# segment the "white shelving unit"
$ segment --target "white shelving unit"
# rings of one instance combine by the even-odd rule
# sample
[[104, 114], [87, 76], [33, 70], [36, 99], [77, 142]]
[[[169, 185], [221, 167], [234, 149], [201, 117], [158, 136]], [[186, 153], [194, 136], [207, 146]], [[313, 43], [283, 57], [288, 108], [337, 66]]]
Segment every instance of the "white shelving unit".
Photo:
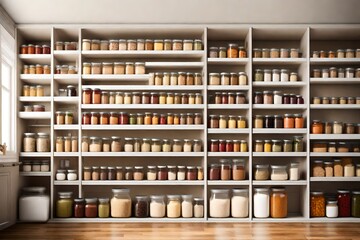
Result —
[[[28, 97], [18, 96], [18, 146], [22, 146], [22, 134], [29, 131], [50, 133], [51, 153], [19, 153], [20, 160], [50, 160], [51, 173], [21, 173], [21, 177], [29, 178], [28, 184], [35, 182], [50, 186], [51, 206], [51, 222], [221, 222], [225, 223], [248, 222], [360, 222], [357, 218], [310, 218], [309, 213], [310, 191], [324, 189], [335, 193], [337, 187], [355, 189], [360, 182], [360, 178], [315, 178], [311, 176], [311, 162], [315, 159], [326, 159], [350, 157], [359, 163], [360, 153], [355, 152], [317, 153], [311, 151], [311, 143], [318, 141], [343, 141], [360, 142], [359, 134], [310, 134], [311, 120], [321, 117], [328, 121], [351, 119], [351, 122], [360, 122], [358, 111], [360, 106], [351, 104], [343, 105], [313, 105], [310, 100], [318, 93], [336, 95], [338, 90], [343, 94], [360, 92], [360, 78], [311, 78], [311, 70], [315, 68], [344, 67], [359, 67], [360, 59], [310, 59], [312, 50], [331, 50], [351, 48], [359, 48], [360, 27], [354, 28], [342, 25], [347, 34], [336, 36], [332, 33], [332, 26], [282, 25], [259, 25], [249, 26], [235, 24], [229, 25], [178, 25], [171, 29], [153, 26], [150, 30], [146, 25], [141, 31], [132, 29], [132, 25], [104, 26], [100, 29], [91, 25], [80, 26], [66, 25], [56, 26], [23, 25], [18, 27], [17, 36], [18, 49], [22, 43], [47, 43], [53, 47], [50, 55], [18, 55], [17, 63], [18, 93], [24, 84], [46, 86], [46, 97]], [[58, 191], [74, 191], [74, 197], [93, 197], [108, 196], [113, 188], [129, 187], [132, 195], [157, 192], [164, 194], [179, 194], [189, 193], [205, 199], [204, 218], [174, 219], [135, 218], [123, 219], [57, 219], [54, 212]], [[202, 166], [206, 170], [209, 165], [223, 159], [245, 159], [247, 172], [245, 181], [210, 181], [206, 175], [203, 181], [81, 181], [83, 166], [171, 165]], [[54, 152], [56, 136], [65, 136], [70, 133], [77, 136], [107, 136], [161, 138], [197, 138], [203, 141], [203, 152]], [[83, 38], [96, 39], [125, 38], [159, 38], [202, 39], [204, 46], [203, 51], [81, 51], [54, 51], [54, 42], [59, 41], [76, 41], [80, 47]], [[170, 105], [111, 104], [103, 105], [82, 103], [81, 93], [84, 88], [98, 88], [108, 91], [133, 91], [178, 92], [182, 93], [201, 92], [203, 96], [203, 104], [185, 105], [176, 104]], [[162, 112], [183, 113], [203, 113], [203, 125], [81, 125], [81, 113], [93, 111]], [[210, 218], [208, 213], [210, 190], [218, 188], [249, 188], [249, 218]], [[253, 217], [253, 188], [283, 186], [289, 193], [289, 217], [282, 219], [257, 219]], [[288, 164], [294, 161], [301, 163], [302, 177], [300, 181], [255, 181], [253, 175], [253, 165], [270, 162]], [[82, 75], [82, 62], [145, 62], [146, 74], [138, 75]], [[305, 129], [257, 129], [253, 127], [253, 115], [274, 115], [286, 113], [301, 113], [305, 118]], [[203, 86], [150, 86], [148, 81], [152, 72], [181, 72], [202, 72]], [[290, 139], [294, 136], [304, 136], [305, 152], [254, 152], [253, 143], [256, 139]], [[275, 104], [253, 104], [253, 91], [278, 90], [303, 96], [305, 103], [297, 105]], [[207, 119], [210, 114], [241, 115], [247, 117], [247, 129], [208, 129]], [[298, 73], [299, 82], [255, 82], [253, 78], [254, 69], [286, 69]], [[210, 72], [247, 72], [248, 86], [223, 86], [207, 85]], [[239, 139], [248, 141], [248, 152], [209, 152], [207, 145], [210, 139]], [[213, 46], [225, 46], [233, 42], [246, 47], [248, 57], [235, 59], [221, 58], [208, 58], [208, 49]], [[300, 58], [253, 58], [252, 48], [299, 48], [302, 54]], [[247, 99], [247, 104], [213, 104], [210, 97], [216, 92], [230, 92], [243, 92]], [[78, 169], [79, 181], [55, 181], [55, 174], [62, 159], [69, 159], [72, 168]], [[72, 108], [76, 125], [54, 125], [55, 111]], [[49, 75], [21, 74], [24, 64], [49, 64], [52, 70]], [[55, 66], [64, 64], [76, 65], [79, 74], [55, 74]], [[21, 112], [22, 106], [31, 103], [46, 104], [46, 112]], [[78, 97], [61, 97], [57, 88], [76, 85]], [[327, 186], [326, 182], [331, 182], [333, 186]]]

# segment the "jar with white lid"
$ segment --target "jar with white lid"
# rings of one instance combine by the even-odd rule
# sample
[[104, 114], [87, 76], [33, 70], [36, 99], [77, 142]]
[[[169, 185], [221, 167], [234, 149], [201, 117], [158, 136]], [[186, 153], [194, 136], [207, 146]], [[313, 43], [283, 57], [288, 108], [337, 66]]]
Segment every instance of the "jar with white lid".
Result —
[[131, 208], [132, 204], [130, 194], [130, 190], [128, 189], [112, 189], [113, 197], [112, 197], [110, 202], [111, 208], [111, 217], [118, 218], [127, 218], [131, 216]]
[[58, 170], [57, 171], [56, 176], [56, 180], [58, 181], [62, 181], [66, 180], [66, 170], [60, 169]]
[[245, 85], [249, 84], [247, 82], [247, 76], [245, 72], [239, 72], [239, 85]]
[[36, 142], [36, 148], [37, 152], [49, 152], [50, 150], [50, 145], [49, 134], [47, 133], [38, 133], [38, 136]]
[[50, 200], [49, 195], [45, 194], [46, 188], [44, 187], [27, 187], [22, 189], [22, 194], [19, 199], [19, 220], [29, 222], [44, 222], [48, 221], [50, 212]]
[[279, 181], [283, 181], [288, 180], [287, 166], [285, 165], [271, 165], [271, 180]]
[[36, 146], [36, 134], [34, 133], [24, 133], [23, 146], [24, 152], [35, 152]]
[[125, 138], [124, 141], [125, 139], [124, 150], [126, 152], [133, 152], [133, 138]]
[[184, 139], [183, 151], [186, 152], [192, 152], [192, 140], [188, 139]]
[[254, 217], [257, 218], [265, 218], [269, 217], [270, 209], [270, 200], [269, 189], [265, 188], [255, 188], [254, 191], [254, 198], [253, 196], [254, 205], [253, 210], [254, 208]]
[[72, 181], [78, 180], [77, 179], [77, 170], [72, 169], [68, 169], [70, 170], [67, 170], [67, 180]]
[[278, 69], [273, 69], [272, 72], [272, 81], [275, 82], [279, 82], [280, 80], [280, 70]]
[[272, 76], [271, 69], [264, 69], [264, 82], [271, 82], [272, 80]]
[[177, 180], [182, 181], [186, 179], [186, 170], [185, 166], [177, 166]]
[[336, 200], [328, 200], [326, 204], [326, 217], [329, 218], [337, 218], [338, 216], [338, 201]]
[[232, 190], [231, 207], [231, 216], [237, 218], [243, 218], [248, 217], [249, 211], [249, 193], [248, 189], [234, 189]]
[[211, 189], [211, 194], [210, 201], [209, 206], [210, 204], [209, 210], [210, 208], [209, 215], [210, 217], [219, 218], [225, 218], [230, 216], [230, 203], [229, 190], [227, 189]]
[[150, 198], [151, 199], [150, 206], [150, 217], [155, 218], [161, 218], [165, 217], [166, 208], [165, 201], [165, 196], [163, 195], [151, 195]]

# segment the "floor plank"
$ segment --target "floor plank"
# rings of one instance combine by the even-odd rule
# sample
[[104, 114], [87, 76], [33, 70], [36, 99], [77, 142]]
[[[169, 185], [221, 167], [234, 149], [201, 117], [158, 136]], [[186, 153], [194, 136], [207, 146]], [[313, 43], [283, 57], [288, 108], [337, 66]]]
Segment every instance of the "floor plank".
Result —
[[106, 240], [110, 239], [133, 240], [167, 240], [171, 239], [182, 240], [228, 240], [243, 239], [262, 240], [275, 239], [279, 240], [283, 239], [300, 240], [360, 240], [360, 224], [356, 223], [288, 223], [224, 223], [214, 223], [178, 224], [174, 223], [162, 224], [158, 223], [150, 224], [145, 223], [135, 224], [107, 223], [60, 223], [38, 224], [23, 224], [18, 224], [0, 232], [0, 240], [14, 239], [59, 240]]

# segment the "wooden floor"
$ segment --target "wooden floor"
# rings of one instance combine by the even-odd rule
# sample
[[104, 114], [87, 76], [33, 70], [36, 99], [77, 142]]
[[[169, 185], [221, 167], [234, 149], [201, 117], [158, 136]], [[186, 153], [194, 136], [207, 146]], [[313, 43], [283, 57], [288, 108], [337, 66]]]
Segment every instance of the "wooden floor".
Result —
[[209, 240], [213, 239], [220, 240], [245, 239], [263, 240], [272, 239], [277, 239], [302, 240], [306, 239], [315, 240], [360, 240], [360, 224], [356, 223], [329, 223], [325, 224], [317, 223], [252, 223], [226, 224], [205, 223], [189, 224], [136, 224], [98, 223], [71, 223], [61, 224], [59, 223], [53, 224], [18, 224], [6, 230], [0, 231], [0, 240], [12, 239], [31, 240], [91, 240], [120, 239], [143, 240], [166, 240], [170, 239], [185, 240]]

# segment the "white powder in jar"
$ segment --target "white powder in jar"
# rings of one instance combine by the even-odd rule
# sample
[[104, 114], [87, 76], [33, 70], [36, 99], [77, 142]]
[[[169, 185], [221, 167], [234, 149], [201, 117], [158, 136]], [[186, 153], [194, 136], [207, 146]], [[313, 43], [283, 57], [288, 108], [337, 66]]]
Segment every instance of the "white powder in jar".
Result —
[[242, 196], [233, 196], [231, 200], [231, 216], [233, 217], [240, 218], [244, 218], [248, 216], [248, 211], [249, 201], [248, 197]]
[[259, 218], [265, 218], [269, 217], [269, 196], [268, 194], [260, 193], [255, 193], [254, 196], [254, 217]]
[[130, 143], [126, 143], [124, 146], [124, 151], [127, 152], [133, 152], [133, 144]]
[[160, 218], [165, 217], [165, 204], [157, 202], [153, 202], [153, 200], [150, 204], [150, 217], [156, 218]]
[[271, 174], [271, 180], [279, 181], [283, 181], [288, 179], [288, 174], [286, 173], [273, 173], [275, 174]]
[[189, 140], [188, 142], [185, 142], [184, 145], [184, 152], [191, 152], [192, 150], [192, 144]]
[[295, 181], [299, 180], [299, 168], [295, 167], [291, 167], [289, 173], [290, 171], [290, 180]]
[[164, 152], [171, 152], [171, 145], [167, 143], [163, 143], [162, 150]]
[[81, 145], [82, 149], [82, 152], [88, 152], [89, 150], [89, 144], [88, 143], [84, 141], [83, 143], [82, 141], [82, 147]]
[[186, 218], [190, 218], [193, 217], [193, 206], [191, 202], [189, 201], [183, 201], [181, 205], [182, 217]]
[[194, 217], [197, 218], [202, 218], [204, 215], [204, 209], [203, 205], [194, 205]]
[[229, 217], [230, 213], [230, 199], [211, 199], [210, 202], [210, 217], [219, 218], [224, 218]]

